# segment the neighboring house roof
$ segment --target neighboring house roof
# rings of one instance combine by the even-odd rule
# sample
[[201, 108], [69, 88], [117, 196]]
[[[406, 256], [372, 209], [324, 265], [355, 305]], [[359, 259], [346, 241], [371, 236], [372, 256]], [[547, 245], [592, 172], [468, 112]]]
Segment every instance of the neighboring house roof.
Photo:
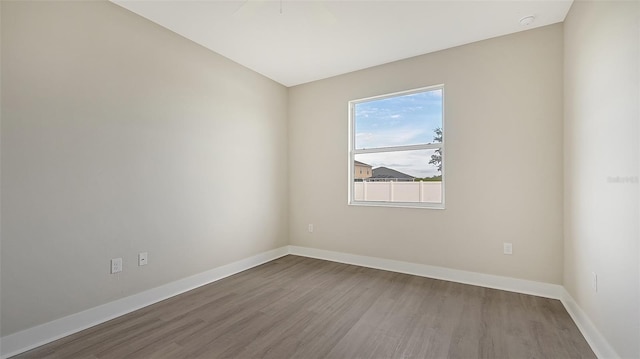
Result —
[[415, 177], [409, 175], [386, 167], [379, 167], [374, 169], [373, 168], [373, 173], [372, 178], [383, 178], [404, 179], [414, 179]]
[[362, 166], [371, 167], [373, 166], [357, 161], [354, 160], [354, 165], [358, 166]]

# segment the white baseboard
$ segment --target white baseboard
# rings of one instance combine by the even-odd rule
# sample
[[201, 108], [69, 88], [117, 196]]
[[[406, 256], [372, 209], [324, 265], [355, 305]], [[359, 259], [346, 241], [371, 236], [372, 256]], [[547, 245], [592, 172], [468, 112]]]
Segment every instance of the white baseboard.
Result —
[[609, 358], [614, 359], [620, 357], [598, 330], [583, 310], [578, 305], [570, 294], [563, 287], [563, 291], [561, 301], [569, 314], [572, 318], [580, 331], [598, 358]]
[[479, 273], [414, 263], [357, 255], [311, 248], [295, 246], [289, 246], [289, 253], [291, 254], [343, 263], [396, 272], [449, 281], [526, 294], [555, 299], [561, 299], [563, 287], [559, 285], [533, 281], [500, 276]]
[[289, 254], [402, 273], [503, 290], [561, 300], [564, 306], [598, 358], [620, 358], [617, 354], [566, 290], [559, 285], [433, 266], [351, 254], [291, 245], [269, 251], [130, 296], [0, 338], [0, 358], [4, 359], [21, 353], [163, 300], [243, 271]]
[[285, 246], [244, 259], [189, 277], [154, 288], [143, 292], [120, 299], [31, 328], [0, 338], [0, 358], [7, 358], [107, 321], [152, 304], [243, 271], [288, 254], [288, 247]]

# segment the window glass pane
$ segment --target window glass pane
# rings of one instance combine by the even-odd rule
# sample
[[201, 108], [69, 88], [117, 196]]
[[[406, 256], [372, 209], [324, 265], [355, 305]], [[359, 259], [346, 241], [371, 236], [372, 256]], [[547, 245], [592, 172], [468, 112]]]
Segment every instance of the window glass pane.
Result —
[[358, 103], [354, 105], [355, 149], [362, 149], [422, 144], [442, 142], [442, 89], [427, 91]]
[[369, 176], [360, 175], [354, 176], [354, 201], [429, 203], [442, 203], [441, 149], [425, 150], [401, 151], [364, 154], [356, 154], [354, 168], [372, 168]]

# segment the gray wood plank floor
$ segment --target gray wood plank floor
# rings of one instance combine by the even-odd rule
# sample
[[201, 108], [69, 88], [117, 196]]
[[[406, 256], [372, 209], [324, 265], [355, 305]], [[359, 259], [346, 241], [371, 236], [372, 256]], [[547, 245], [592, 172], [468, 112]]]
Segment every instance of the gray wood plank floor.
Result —
[[559, 301], [539, 297], [295, 256], [287, 256], [161, 302], [22, 354], [16, 358], [594, 358], [594, 354]]

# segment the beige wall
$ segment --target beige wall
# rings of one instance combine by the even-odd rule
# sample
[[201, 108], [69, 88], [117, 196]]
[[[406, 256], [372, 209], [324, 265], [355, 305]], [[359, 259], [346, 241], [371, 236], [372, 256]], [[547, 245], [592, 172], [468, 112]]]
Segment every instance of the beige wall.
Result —
[[[287, 244], [287, 212], [287, 91], [284, 87], [113, 4], [104, 2], [2, 2], [2, 115], [1, 136], [2, 172], [1, 335], [5, 335]], [[108, 275], [110, 258], [124, 257], [124, 273]], [[149, 252], [149, 264], [143, 268], [136, 265], [136, 255], [143, 250]], [[246, 163], [253, 164], [252, 175], [244, 176]], [[260, 174], [261, 187], [255, 187], [255, 172]]]
[[[640, 2], [588, 2], [578, 1], [573, 4], [565, 22], [565, 236], [564, 285], [619, 355], [626, 358], [640, 358], [640, 334], [639, 255], [638, 250], [640, 213], [638, 184], [640, 152], [639, 141], [640, 93], [639, 88]], [[598, 292], [592, 288], [592, 275], [595, 271], [598, 278]]]
[[[562, 133], [563, 100], [562, 25], [558, 24], [425, 55], [295, 87], [289, 89], [290, 242], [297, 245], [553, 283], [562, 283], [563, 180]], [[445, 84], [446, 142], [446, 210], [347, 206], [348, 179], [348, 101], [437, 84]], [[336, 175], [329, 179], [302, 175], [312, 172], [311, 165]], [[502, 255], [502, 242], [513, 242], [513, 256]], [[314, 223], [314, 233], [307, 232], [308, 223]], [[320, 187], [327, 188], [322, 192], [312, 190]]]

